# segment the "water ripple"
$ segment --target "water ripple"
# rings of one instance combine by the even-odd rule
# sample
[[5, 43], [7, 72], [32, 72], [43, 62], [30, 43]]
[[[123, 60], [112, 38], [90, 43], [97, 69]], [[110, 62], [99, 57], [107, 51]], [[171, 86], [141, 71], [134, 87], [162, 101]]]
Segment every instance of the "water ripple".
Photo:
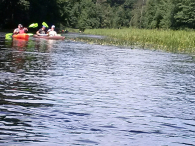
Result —
[[195, 60], [193, 56], [181, 54], [174, 54], [156, 51], [109, 46], [92, 45], [68, 40], [61, 41], [49, 40], [40, 40], [31, 38], [28, 42], [24, 42], [25, 47], [17, 46], [17, 41], [8, 41], [0, 42], [0, 127], [0, 145], [39, 145], [43, 146], [74, 145], [84, 145], [88, 146], [97, 145], [116, 146], [120, 145], [143, 146], [170, 145], [168, 146], [183, 145], [193, 145], [195, 142], [194, 130], [195, 132], [195, 109], [194, 105], [195, 85]]

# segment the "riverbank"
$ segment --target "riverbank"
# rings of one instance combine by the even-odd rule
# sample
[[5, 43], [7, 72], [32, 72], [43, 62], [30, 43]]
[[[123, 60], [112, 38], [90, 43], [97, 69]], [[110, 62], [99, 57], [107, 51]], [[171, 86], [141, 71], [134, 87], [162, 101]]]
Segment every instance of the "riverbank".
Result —
[[148, 48], [158, 50], [162, 50], [170, 52], [179, 53], [186, 53], [195, 54], [195, 32], [193, 31], [187, 31], [181, 30], [177, 31], [171, 30], [157, 30], [155, 29], [151, 30], [143, 29], [129, 28], [126, 28], [122, 29], [86, 29], [84, 33], [89, 34], [107, 36], [107, 38], [105, 39], [94, 39], [90, 38], [86, 39], [87, 38], [82, 38], [82, 40], [94, 43], [105, 45], [128, 46], [139, 46], [143, 48]]

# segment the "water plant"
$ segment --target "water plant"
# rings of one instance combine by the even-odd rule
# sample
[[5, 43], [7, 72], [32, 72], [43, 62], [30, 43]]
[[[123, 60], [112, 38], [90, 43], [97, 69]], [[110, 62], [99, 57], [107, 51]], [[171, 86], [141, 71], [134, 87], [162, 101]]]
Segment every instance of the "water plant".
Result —
[[188, 53], [195, 54], [195, 32], [191, 30], [192, 31], [180, 30], [168, 30], [150, 29], [146, 29], [128, 28], [125, 28], [121, 29], [86, 29], [85, 32], [86, 34], [90, 34], [106, 36], [108, 38], [96, 40], [98, 39], [88, 39], [88, 41], [100, 44], [114, 45], [127, 46], [139, 46], [143, 48], [148, 48], [158, 50], [158, 49], [163, 50], [170, 52], [181, 53]]

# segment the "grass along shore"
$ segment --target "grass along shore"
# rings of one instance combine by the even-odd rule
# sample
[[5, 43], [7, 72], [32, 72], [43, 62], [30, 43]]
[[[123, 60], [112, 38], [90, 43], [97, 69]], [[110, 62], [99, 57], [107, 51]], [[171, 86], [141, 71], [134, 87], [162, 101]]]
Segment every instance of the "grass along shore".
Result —
[[191, 31], [177, 30], [178, 31], [170, 30], [144, 29], [128, 28], [125, 28], [121, 29], [86, 29], [84, 33], [89, 34], [107, 36], [107, 38], [105, 39], [88, 39], [84, 41], [88, 41], [104, 45], [128, 46], [139, 46], [143, 48], [155, 49], [156, 50], [158, 49], [176, 53], [186, 53], [195, 54], [195, 31]]

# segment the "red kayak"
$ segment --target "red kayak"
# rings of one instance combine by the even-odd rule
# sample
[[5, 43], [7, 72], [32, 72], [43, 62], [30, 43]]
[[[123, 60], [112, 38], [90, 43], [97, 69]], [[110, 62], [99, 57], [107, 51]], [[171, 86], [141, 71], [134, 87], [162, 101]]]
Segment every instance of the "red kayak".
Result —
[[29, 39], [29, 35], [25, 33], [21, 34], [15, 34], [12, 36], [13, 38], [22, 39], [28, 40]]
[[40, 35], [40, 36], [35, 34], [34, 36], [33, 34], [33, 37], [38, 38], [51, 39], [57, 40], [61, 40], [65, 39], [65, 36], [52, 36], [44, 35]]

